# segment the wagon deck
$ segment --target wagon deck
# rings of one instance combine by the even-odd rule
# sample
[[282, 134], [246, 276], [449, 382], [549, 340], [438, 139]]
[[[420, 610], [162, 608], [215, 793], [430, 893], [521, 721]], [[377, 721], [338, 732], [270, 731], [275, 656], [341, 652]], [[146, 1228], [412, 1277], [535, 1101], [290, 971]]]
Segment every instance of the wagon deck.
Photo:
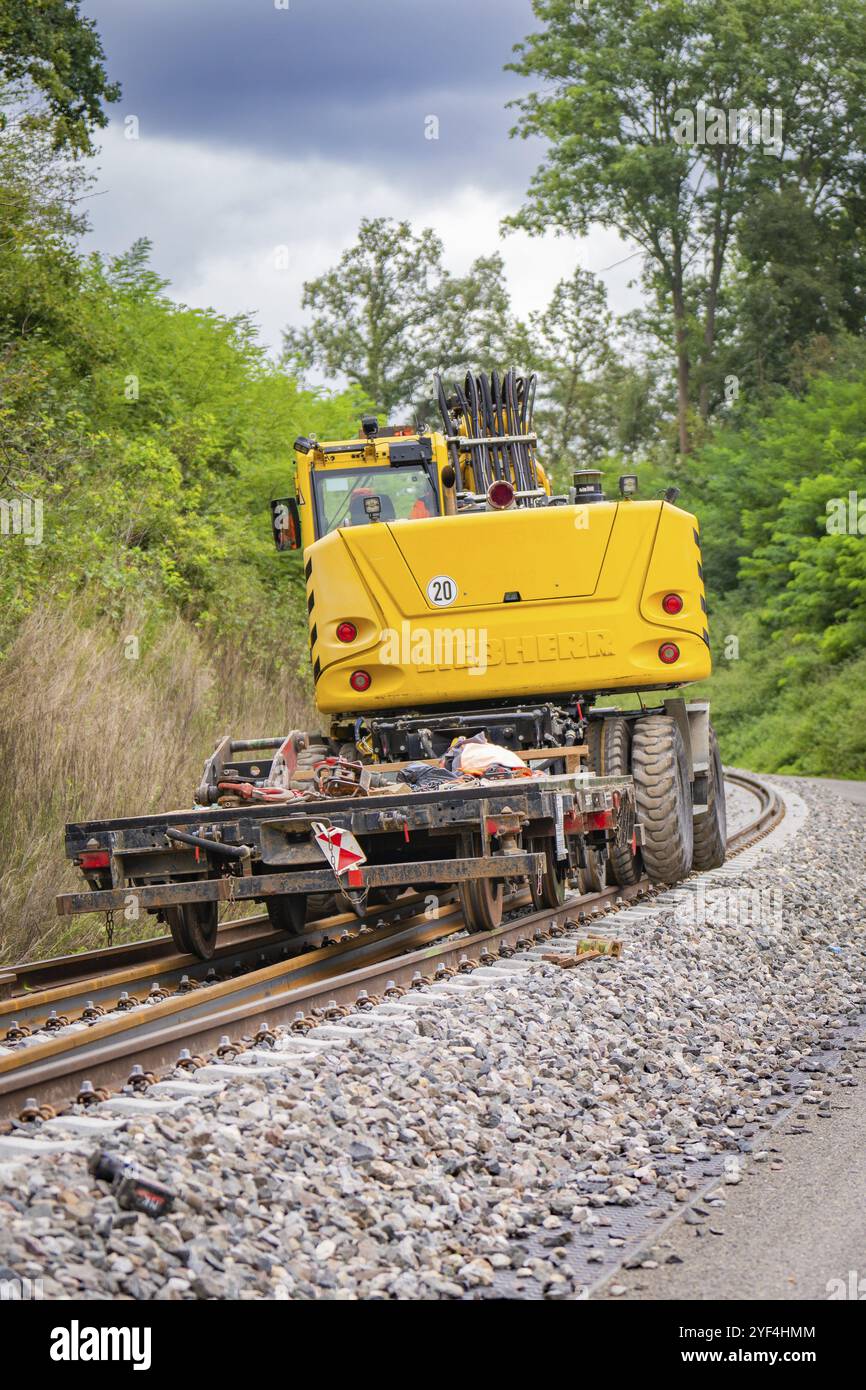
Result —
[[[61, 915], [127, 909], [132, 901], [150, 913], [176, 904], [261, 900], [272, 896], [343, 891], [348, 883], [354, 891], [490, 879], [540, 878], [548, 857], [567, 861], [576, 836], [602, 840], [616, 832], [621, 814], [632, 800], [630, 779], [570, 773], [441, 787], [433, 790], [376, 791], [364, 797], [307, 799], [279, 804], [205, 807], [133, 817], [75, 823], [66, 826], [66, 853], [88, 878], [90, 892], [60, 894], [56, 904]], [[366, 859], [346, 874], [336, 872], [315, 835], [323, 827], [352, 835]]]

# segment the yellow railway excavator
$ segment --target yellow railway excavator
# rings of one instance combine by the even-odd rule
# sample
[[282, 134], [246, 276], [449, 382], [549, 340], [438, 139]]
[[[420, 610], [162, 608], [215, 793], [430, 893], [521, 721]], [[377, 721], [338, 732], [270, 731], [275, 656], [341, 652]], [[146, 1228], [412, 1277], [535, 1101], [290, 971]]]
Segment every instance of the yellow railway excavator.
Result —
[[[295, 734], [289, 756], [297, 786], [324, 757], [335, 756], [376, 764], [439, 759], [456, 738], [478, 735], [518, 752], [549, 748], [551, 772], [575, 766], [569, 751], [583, 745], [596, 775], [633, 777], [637, 824], [632, 842], [611, 847], [607, 875], [625, 885], [643, 873], [667, 883], [724, 861], [725, 797], [718, 749], [706, 702], [688, 703], [672, 691], [710, 675], [711, 664], [698, 521], [676, 505], [674, 488], [661, 499], [638, 500], [636, 475], [621, 476], [617, 498], [605, 498], [597, 470], [576, 471], [568, 494], [556, 495], [538, 456], [532, 418], [535, 376], [469, 374], [448, 392], [441, 378], [435, 379], [442, 429], [381, 428], [375, 417], [364, 417], [358, 437], [325, 442], [301, 436], [295, 443], [295, 495], [271, 502], [276, 548], [303, 551], [316, 704], [326, 728], [320, 734]], [[652, 694], [637, 710], [600, 707], [597, 699], [623, 692]]]
[[[469, 930], [493, 930], [501, 923], [509, 883], [541, 909], [562, 907], [570, 883], [583, 893], [648, 877], [666, 883], [722, 862], [725, 852], [725, 803], [720, 761], [706, 703], [686, 703], [676, 688], [709, 675], [710, 661], [697, 522], [673, 500], [638, 501], [634, 476], [622, 477], [617, 499], [605, 499], [597, 471], [578, 472], [567, 495], [555, 495], [538, 457], [532, 423], [533, 377], [467, 375], [450, 393], [437, 381], [443, 429], [382, 428], [368, 416], [356, 438], [326, 442], [301, 437], [295, 444], [295, 495], [272, 502], [274, 540], [280, 550], [303, 550], [315, 692], [324, 728], [250, 739], [220, 738], [187, 808], [66, 825], [65, 849], [88, 888], [58, 897], [59, 913], [149, 913], [168, 924], [176, 949], [207, 959], [216, 948], [220, 904], [263, 903], [275, 930], [293, 937], [337, 903], [364, 917], [375, 904], [438, 884], [457, 889]], [[631, 711], [599, 706], [600, 695], [653, 690], [655, 703]]]

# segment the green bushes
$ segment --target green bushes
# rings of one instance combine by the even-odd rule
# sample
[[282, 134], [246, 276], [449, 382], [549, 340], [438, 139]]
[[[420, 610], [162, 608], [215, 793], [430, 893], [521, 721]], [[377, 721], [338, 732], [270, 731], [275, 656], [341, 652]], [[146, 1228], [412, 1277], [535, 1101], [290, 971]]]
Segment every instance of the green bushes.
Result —
[[866, 777], [866, 358], [862, 344], [839, 343], [828, 369], [806, 377], [798, 394], [786, 392], [721, 429], [695, 459], [682, 499], [700, 515], [715, 673], [705, 692], [712, 698], [725, 759], [759, 770], [858, 778]]
[[[0, 251], [0, 501], [6, 502], [0, 554], [0, 960], [94, 944], [102, 922], [57, 920], [52, 899], [77, 880], [63, 856], [63, 825], [69, 819], [125, 814], [188, 804], [205, 757], [222, 731], [249, 736], [317, 725], [309, 706], [309, 667], [302, 565], [298, 555], [278, 556], [271, 542], [268, 500], [293, 488], [292, 443], [300, 432], [353, 433], [365, 403], [352, 392], [325, 394], [301, 389], [265, 355], [248, 320], [189, 309], [168, 299], [165, 285], [149, 268], [145, 243], [111, 263], [77, 254], [75, 222], [11, 161], [8, 143], [0, 142], [0, 191], [12, 188]], [[16, 529], [12, 507], [41, 507], [42, 543]]]

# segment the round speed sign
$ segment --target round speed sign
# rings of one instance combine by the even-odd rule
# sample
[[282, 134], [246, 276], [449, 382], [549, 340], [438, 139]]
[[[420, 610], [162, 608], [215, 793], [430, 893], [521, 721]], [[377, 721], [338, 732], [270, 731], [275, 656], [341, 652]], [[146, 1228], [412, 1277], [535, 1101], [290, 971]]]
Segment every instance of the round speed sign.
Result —
[[458, 593], [457, 583], [450, 576], [444, 575], [437, 575], [428, 582], [426, 591], [428, 599], [434, 606], [445, 607], [452, 605], [456, 600]]

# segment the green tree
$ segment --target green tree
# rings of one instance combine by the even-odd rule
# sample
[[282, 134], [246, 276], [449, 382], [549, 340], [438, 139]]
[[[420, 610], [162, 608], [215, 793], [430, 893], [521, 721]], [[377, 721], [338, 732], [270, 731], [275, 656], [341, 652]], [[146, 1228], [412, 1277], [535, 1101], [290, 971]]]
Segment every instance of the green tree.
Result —
[[736, 260], [721, 329], [726, 351], [719, 358], [719, 374], [735, 374], [743, 390], [795, 384], [799, 363], [815, 339], [862, 333], [866, 315], [866, 226], [863, 207], [852, 201], [816, 205], [807, 191], [793, 184], [777, 190], [756, 190], [740, 220]]
[[455, 276], [444, 268], [442, 241], [428, 228], [416, 234], [408, 223], [381, 218], [362, 221], [357, 240], [334, 269], [304, 286], [303, 307], [313, 312], [309, 325], [284, 332], [284, 365], [302, 373], [316, 367], [331, 379], [343, 377], [362, 391], [386, 417], [398, 408], [412, 408], [426, 421], [436, 414], [431, 377], [438, 368], [451, 375], [503, 366], [518, 343], [525, 344], [511, 310], [502, 257], [497, 253], [477, 258], [465, 276]]
[[435, 356], [435, 340], [430, 331], [443, 281], [442, 242], [429, 228], [415, 235], [408, 222], [379, 218], [361, 220], [357, 242], [343, 254], [337, 266], [304, 286], [303, 307], [312, 311], [312, 320], [306, 328], [287, 330], [283, 340], [288, 363], [319, 368], [329, 379], [343, 376], [359, 387], [386, 417], [395, 407], [407, 404], [423, 393]]
[[502, 256], [498, 252], [475, 259], [465, 277], [444, 275], [434, 312], [433, 329], [438, 362], [453, 372], [461, 366], [470, 369], [489, 371], [502, 365], [513, 347], [516, 331]]
[[[707, 419], [718, 384], [717, 341], [725, 284], [742, 215], [760, 190], [803, 189], [815, 208], [855, 202], [862, 193], [866, 36], [860, 0], [771, 0], [757, 8], [743, 0], [661, 0], [651, 7], [634, 0], [596, 0], [586, 8], [566, 0], [533, 0], [533, 9], [545, 26], [519, 46], [514, 71], [544, 80], [544, 88], [520, 100], [519, 134], [545, 138], [549, 154], [533, 178], [527, 206], [506, 225], [583, 235], [594, 221], [616, 229], [642, 251], [646, 285], [657, 304], [657, 333], [676, 363], [678, 444], [683, 455], [691, 449], [690, 420], [696, 409]], [[737, 113], [757, 109], [780, 115], [767, 121], [768, 142], [745, 143]], [[724, 114], [724, 131], [713, 116], [700, 143], [699, 107]], [[733, 111], [738, 138], [730, 138]]]
[[240, 644], [276, 669], [293, 664], [303, 644], [303, 574], [299, 556], [277, 562], [270, 539], [267, 499], [291, 488], [291, 440], [306, 429], [334, 435], [347, 432], [367, 404], [354, 393], [304, 392], [268, 359], [248, 319], [188, 308], [171, 301], [166, 283], [151, 270], [144, 240], [113, 261], [81, 256], [75, 241], [80, 223], [59, 194], [53, 199], [35, 176], [38, 169], [13, 156], [39, 143], [38, 131], [0, 142], [0, 204], [7, 208], [6, 236], [0, 240], [0, 498], [18, 509], [38, 502], [44, 513], [43, 543], [29, 545], [21, 533], [0, 539], [0, 650], [37, 602], [69, 602], [85, 592], [92, 615], [118, 620], [130, 603], [164, 618], [178, 612], [208, 630], [216, 643]]
[[[121, 88], [108, 80], [101, 41], [93, 22], [80, 13], [79, 0], [0, 0], [0, 82], [13, 89], [5, 94], [17, 103], [19, 116], [28, 124], [39, 123], [49, 129], [54, 146], [78, 153], [91, 153], [91, 132], [107, 123], [103, 104], [119, 100]], [[0, 131], [8, 121], [8, 114], [0, 116]]]
[[612, 442], [607, 434], [600, 375], [615, 360], [611, 344], [613, 317], [608, 309], [604, 285], [589, 272], [577, 268], [569, 279], [560, 281], [554, 289], [550, 303], [543, 311], [531, 311], [526, 329], [526, 353], [539, 376], [539, 399], [536, 411], [536, 428], [543, 443], [546, 466], [561, 474], [568, 463], [588, 463], [606, 452]]

